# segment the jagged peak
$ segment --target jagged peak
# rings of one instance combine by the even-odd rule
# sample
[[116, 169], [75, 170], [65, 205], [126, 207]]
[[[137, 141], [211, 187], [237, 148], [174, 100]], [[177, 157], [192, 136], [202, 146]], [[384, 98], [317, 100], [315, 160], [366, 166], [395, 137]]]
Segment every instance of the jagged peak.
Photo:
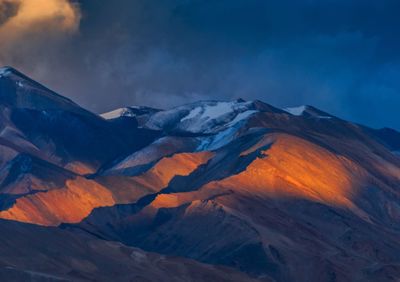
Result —
[[267, 112], [280, 114], [285, 112], [266, 103], [257, 100], [249, 101], [239, 98], [234, 100], [202, 100], [173, 107], [165, 110], [161, 110], [145, 107], [128, 107], [116, 109], [100, 115], [106, 119], [116, 119], [122, 117], [137, 117], [142, 116], [140, 119], [143, 127], [158, 130], [174, 130], [178, 132], [187, 132], [195, 134], [202, 133], [215, 133], [241, 122], [241, 124], [257, 113]]
[[0, 69], [0, 103], [8, 106], [42, 110], [47, 109], [66, 109], [74, 112], [89, 113], [89, 112], [81, 108], [69, 98], [60, 95], [14, 68], [10, 66], [5, 66]]
[[[39, 86], [39, 83], [32, 79], [27, 76], [18, 70], [10, 66], [5, 66], [1, 68], [0, 69], [0, 78], [1, 76], [6, 77], [11, 77], [11, 76], [15, 79], [23, 80], [28, 81], [31, 83], [38, 84]], [[45, 86], [41, 85], [42, 87], [46, 88]]]
[[239, 99], [238, 97], [235, 101], [239, 103], [243, 103], [247, 101], [244, 99], [239, 97]]
[[6, 76], [10, 74], [11, 73], [16, 71], [15, 69], [9, 66], [3, 66], [5, 67], [0, 67], [0, 78], [4, 76]]
[[58, 96], [60, 96], [50, 89], [31, 78], [26, 75], [18, 70], [10, 66], [6, 66], [1, 68], [0, 69], [0, 78], [4, 77], [5, 78], [18, 82], [28, 84], [34, 87], [43, 89], [54, 94]]
[[303, 105], [295, 107], [284, 108], [284, 110], [292, 115], [297, 116], [301, 116], [319, 118], [333, 118], [334, 116], [321, 110], [309, 105]]
[[134, 117], [142, 115], [151, 114], [152, 114], [162, 110], [145, 106], [130, 106], [128, 107], [124, 107], [113, 110], [100, 114], [100, 116], [104, 118], [109, 120], [118, 118], [123, 117]]

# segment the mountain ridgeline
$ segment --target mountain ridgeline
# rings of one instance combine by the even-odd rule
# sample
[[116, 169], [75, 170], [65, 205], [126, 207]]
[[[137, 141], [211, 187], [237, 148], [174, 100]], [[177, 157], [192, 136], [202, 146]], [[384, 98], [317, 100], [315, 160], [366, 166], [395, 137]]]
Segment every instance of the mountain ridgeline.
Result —
[[[122, 108], [100, 115], [89, 112], [68, 99], [57, 94], [12, 68], [0, 68], [0, 265], [0, 277], [10, 281], [110, 281], [278, 281], [399, 281], [400, 274], [400, 133], [390, 128], [376, 129], [346, 121], [311, 106], [281, 109], [259, 101], [200, 101], [166, 110], [137, 106]], [[21, 257], [38, 257], [35, 262]]]

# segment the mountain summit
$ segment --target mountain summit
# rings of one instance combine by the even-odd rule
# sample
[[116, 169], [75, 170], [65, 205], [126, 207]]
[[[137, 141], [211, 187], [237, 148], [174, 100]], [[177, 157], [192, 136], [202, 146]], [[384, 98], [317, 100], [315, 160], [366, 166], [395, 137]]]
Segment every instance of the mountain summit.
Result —
[[[164, 110], [140, 106], [131, 106], [100, 115], [91, 113], [11, 68], [1, 68], [0, 73], [0, 211], [0, 277], [10, 280], [50, 279], [106, 281], [110, 279], [118, 280], [217, 281], [395, 281], [400, 279], [400, 159], [400, 133], [391, 129], [374, 129], [341, 119], [311, 106], [280, 109], [260, 101], [200, 101]], [[37, 264], [20, 257], [37, 257]]]
[[0, 104], [22, 108], [39, 109], [63, 109], [75, 112], [89, 114], [89, 113], [70, 100], [54, 92], [42, 85], [26, 76], [12, 67], [4, 67], [0, 69]]

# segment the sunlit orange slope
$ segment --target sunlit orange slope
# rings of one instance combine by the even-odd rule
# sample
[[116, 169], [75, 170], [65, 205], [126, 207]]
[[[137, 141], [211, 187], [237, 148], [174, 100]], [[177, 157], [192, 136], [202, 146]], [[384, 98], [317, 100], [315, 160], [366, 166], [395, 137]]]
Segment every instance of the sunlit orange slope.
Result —
[[169, 182], [176, 176], [185, 176], [191, 173], [201, 165], [207, 163], [208, 160], [215, 155], [211, 152], [200, 152], [196, 153], [180, 153], [172, 155], [173, 156], [163, 158], [155, 164], [152, 168], [140, 175], [131, 177], [122, 175], [98, 177], [98, 181], [109, 188], [113, 193], [114, 197], [118, 203], [130, 203], [134, 202], [144, 195], [157, 192], [167, 187]]
[[12, 207], [7, 210], [0, 212], [0, 218], [9, 219], [42, 225], [50, 226], [54, 226], [64, 222], [79, 222], [90, 213], [93, 208], [101, 206], [110, 206], [115, 204], [111, 192], [104, 187], [93, 181], [87, 180], [78, 176], [75, 180], [67, 180], [65, 188], [51, 190], [46, 192], [41, 192], [18, 199]]
[[[326, 149], [300, 138], [285, 134], [275, 134], [271, 136], [267, 136], [268, 142], [272, 139], [273, 144], [270, 149], [263, 151], [263, 156], [256, 159], [241, 173], [222, 180], [209, 183], [203, 189], [230, 189], [244, 193], [280, 198], [302, 198], [327, 204], [352, 209], [356, 208], [352, 203], [352, 199], [357, 196], [358, 190], [366, 180], [366, 173], [363, 168], [346, 158], [330, 152]], [[264, 145], [262, 142], [242, 154], [246, 154]]]
[[242, 157], [272, 142], [271, 148], [262, 152], [263, 156], [257, 158], [242, 172], [218, 181], [213, 181], [205, 185], [196, 192], [159, 195], [151, 205], [158, 208], [165, 207], [175, 207], [197, 199], [206, 199], [211, 196], [220, 194], [226, 191], [232, 191], [252, 197], [283, 198], [301, 198], [351, 210], [361, 216], [366, 216], [353, 202], [359, 191], [368, 181], [368, 173], [361, 167], [349, 159], [335, 154], [324, 148], [297, 137], [286, 134], [267, 135], [258, 143], [242, 153]]
[[[262, 150], [247, 166], [237, 173], [232, 173], [225, 178], [208, 181], [200, 187], [177, 193], [158, 194], [153, 201], [138, 211], [133, 211], [129, 214], [119, 214], [117, 209], [108, 209], [103, 213], [94, 213], [79, 225], [83, 229], [106, 236], [111, 229], [110, 238], [118, 234], [120, 240], [126, 244], [174, 255], [193, 257], [200, 260], [225, 264], [249, 271], [260, 271], [275, 281], [326, 281], [326, 274], [334, 273], [339, 281], [363, 281], [372, 266], [383, 257], [388, 261], [392, 261], [398, 247], [395, 231], [388, 231], [386, 223], [399, 224], [400, 218], [396, 202], [396, 186], [387, 185], [382, 179], [396, 179], [398, 167], [386, 163], [380, 156], [371, 154], [369, 147], [349, 145], [356, 149], [355, 155], [369, 154], [362, 163], [320, 144], [314, 143], [298, 136], [285, 133], [267, 133], [256, 143], [240, 152], [240, 157], [244, 158]], [[256, 252], [259, 262], [248, 264], [241, 257], [253, 258]], [[376, 277], [387, 277], [389, 270], [376, 271]], [[100, 220], [108, 212], [112, 214], [110, 222]], [[233, 153], [230, 160], [240, 166], [240, 162]], [[217, 159], [223, 161], [220, 150], [210, 163]], [[206, 167], [203, 174], [212, 174], [212, 166]], [[275, 268], [269, 269], [271, 264], [279, 265], [279, 271]], [[311, 272], [304, 272], [305, 263]], [[380, 166], [380, 170], [373, 170], [375, 165]], [[189, 180], [185, 185], [193, 184]]]
[[40, 192], [17, 199], [15, 204], [11, 208], [0, 212], [0, 218], [8, 219], [48, 226], [55, 226], [61, 223], [77, 223], [89, 215], [94, 208], [106, 206], [111, 206], [115, 204], [132, 202], [136, 200], [140, 197], [152, 192], [156, 192], [166, 187], [171, 179], [177, 175], [187, 175], [200, 165], [208, 161], [214, 154], [207, 152], [201, 153], [188, 153], [176, 154], [170, 157], [163, 158], [152, 168], [142, 175], [130, 178], [128, 186], [114, 186], [110, 189], [92, 180], [89, 180], [79, 176], [66, 182], [65, 187], [44, 192]]

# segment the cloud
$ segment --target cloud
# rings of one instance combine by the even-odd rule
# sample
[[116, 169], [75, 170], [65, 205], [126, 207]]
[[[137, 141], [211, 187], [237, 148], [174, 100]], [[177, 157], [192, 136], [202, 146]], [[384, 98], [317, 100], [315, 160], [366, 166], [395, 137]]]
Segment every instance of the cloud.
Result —
[[[12, 65], [60, 93], [69, 97], [93, 111], [100, 112], [127, 105], [142, 104], [160, 107], [167, 107], [200, 99], [260, 99], [278, 106], [294, 106], [298, 104], [311, 104], [341, 117], [375, 126], [392, 126], [400, 129], [400, 122], [395, 106], [400, 104], [400, 84], [397, 71], [400, 65], [400, 19], [397, 12], [400, 8], [400, 0], [311, 1], [307, 0], [290, 1], [238, 0], [205, 1], [201, 0], [167, 0], [163, 1], [133, 0], [104, 1], [94, 0], [59, 1], [51, 0], [0, 0], [0, 64]], [[32, 13], [23, 5], [31, 5]], [[11, 30], [18, 31], [12, 36]], [[8, 44], [12, 48], [2, 48]], [[84, 15], [81, 21], [81, 10]]]
[[0, 1], [0, 25], [4, 23], [6, 21], [11, 17], [15, 15], [18, 9], [18, 5], [19, 6], [15, 1], [11, 1], [3, 0], [5, 1]]
[[55, 41], [72, 34], [78, 32], [81, 16], [79, 6], [67, 0], [0, 0], [0, 63], [5, 60], [10, 61], [14, 57], [29, 56], [29, 50], [42, 47], [47, 44], [50, 45]]
[[80, 13], [77, 5], [65, 0], [0, 0], [0, 8], [2, 21], [2, 25], [0, 27], [0, 32], [4, 35], [15, 37], [20, 36], [21, 33], [43, 32], [43, 29], [50, 31], [61, 32], [75, 32], [78, 28], [80, 20]]

